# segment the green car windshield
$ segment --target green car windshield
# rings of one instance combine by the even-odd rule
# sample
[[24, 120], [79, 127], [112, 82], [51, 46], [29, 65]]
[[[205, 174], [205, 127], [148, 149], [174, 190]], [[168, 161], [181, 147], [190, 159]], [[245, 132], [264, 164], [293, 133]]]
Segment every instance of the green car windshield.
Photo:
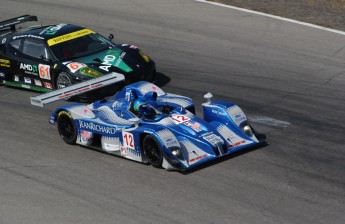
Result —
[[93, 33], [88, 35], [82, 36], [74, 39], [50, 46], [52, 52], [56, 58], [60, 61], [70, 60], [70, 59], [83, 57], [113, 48], [114, 46], [112, 42], [97, 33]]

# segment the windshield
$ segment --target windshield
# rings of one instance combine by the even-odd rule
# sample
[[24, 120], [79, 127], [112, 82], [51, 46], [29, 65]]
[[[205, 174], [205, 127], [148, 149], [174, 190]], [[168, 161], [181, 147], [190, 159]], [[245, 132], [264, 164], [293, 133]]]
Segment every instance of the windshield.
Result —
[[93, 33], [88, 35], [83, 36], [51, 46], [52, 52], [57, 59], [61, 61], [75, 58], [82, 57], [97, 53], [114, 47], [114, 45], [107, 39], [97, 33]]

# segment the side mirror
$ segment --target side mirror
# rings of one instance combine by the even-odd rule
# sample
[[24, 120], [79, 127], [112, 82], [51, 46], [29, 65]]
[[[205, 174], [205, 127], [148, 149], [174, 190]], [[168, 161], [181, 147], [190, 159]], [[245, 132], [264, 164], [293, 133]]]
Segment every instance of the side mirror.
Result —
[[114, 35], [113, 34], [109, 34], [108, 38], [111, 42], [114, 38]]
[[205, 98], [207, 102], [205, 103], [209, 103], [207, 104], [211, 103], [211, 100], [213, 96], [211, 93], [208, 93], [204, 95], [204, 100]]

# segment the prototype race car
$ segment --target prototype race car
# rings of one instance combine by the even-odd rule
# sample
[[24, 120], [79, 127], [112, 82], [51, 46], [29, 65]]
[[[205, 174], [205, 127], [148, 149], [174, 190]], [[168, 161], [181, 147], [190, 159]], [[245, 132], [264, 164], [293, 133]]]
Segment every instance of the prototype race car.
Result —
[[[225, 102], [211, 102], [212, 93], [205, 94], [207, 102], [202, 104], [203, 112], [203, 119], [196, 116], [193, 102], [190, 98], [165, 92], [157, 86], [148, 82], [141, 81], [127, 86], [115, 95], [105, 100], [95, 102], [88, 105], [77, 103], [59, 107], [52, 114], [49, 121], [52, 124], [57, 124], [58, 131], [62, 139], [69, 144], [77, 144], [105, 151], [105, 152], [140, 162], [149, 163], [155, 167], [162, 167], [169, 170], [187, 170], [206, 162], [257, 144], [265, 140], [265, 135], [257, 134], [248, 122], [247, 118], [241, 109], [236, 104]], [[63, 89], [31, 98], [31, 104], [40, 106], [74, 94], [78, 94], [81, 89], [88, 90], [81, 86], [75, 87], [71, 86], [62, 93]], [[118, 82], [122, 78], [114, 74]]]
[[136, 46], [127, 44], [116, 44], [112, 42], [113, 34], [109, 34], [109, 39], [87, 28], [75, 25], [67, 24], [61, 24], [49, 26], [31, 26], [24, 28], [16, 29], [16, 25], [26, 22], [33, 21], [37, 21], [37, 16], [24, 15], [23, 16], [0, 22], [0, 81], [5, 85], [29, 89], [44, 92], [48, 92], [54, 89], [58, 89], [113, 72], [121, 73], [125, 75], [127, 84], [142, 80], [151, 82], [155, 80], [156, 69], [154, 61]]

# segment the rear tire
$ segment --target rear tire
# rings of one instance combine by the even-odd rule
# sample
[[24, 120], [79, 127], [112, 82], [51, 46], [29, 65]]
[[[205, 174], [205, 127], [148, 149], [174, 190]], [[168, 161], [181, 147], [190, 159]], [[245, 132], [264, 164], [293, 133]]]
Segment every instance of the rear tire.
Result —
[[68, 144], [74, 145], [76, 143], [77, 137], [77, 130], [73, 119], [71, 115], [71, 114], [66, 111], [60, 111], [57, 116], [57, 127], [61, 138]]
[[143, 151], [148, 160], [149, 163], [153, 166], [157, 168], [161, 168], [162, 167], [163, 159], [163, 155], [162, 150], [159, 144], [156, 140], [155, 138], [150, 135], [148, 135], [144, 137], [143, 142]]

